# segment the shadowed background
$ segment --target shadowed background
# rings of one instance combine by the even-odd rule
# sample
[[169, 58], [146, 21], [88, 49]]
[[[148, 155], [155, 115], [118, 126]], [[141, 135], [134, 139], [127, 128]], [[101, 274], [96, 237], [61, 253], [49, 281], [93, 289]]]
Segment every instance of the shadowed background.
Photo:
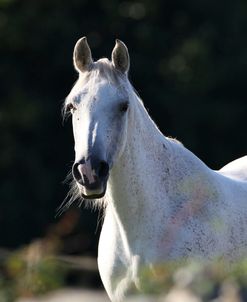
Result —
[[[142, 98], [152, 117], [165, 135], [176, 137], [213, 169], [218, 169], [226, 163], [247, 153], [246, 116], [247, 111], [246, 92], [247, 66], [247, 2], [243, 0], [234, 1], [178, 0], [169, 1], [157, 0], [122, 1], [118, 0], [99, 0], [95, 1], [79, 0], [25, 0], [0, 0], [0, 141], [1, 200], [0, 205], [0, 246], [4, 251], [19, 248], [32, 242], [38, 238], [56, 238], [59, 242], [59, 254], [97, 256], [97, 244], [101, 221], [97, 225], [98, 213], [75, 206], [61, 217], [55, 217], [56, 209], [64, 199], [69, 189], [63, 182], [73, 163], [73, 140], [70, 120], [63, 125], [61, 114], [61, 106], [77, 77], [72, 65], [72, 54], [74, 45], [79, 37], [86, 35], [95, 59], [105, 56], [110, 57], [115, 38], [119, 38], [127, 44], [131, 58], [130, 79]], [[92, 279], [92, 283], [99, 282]]]

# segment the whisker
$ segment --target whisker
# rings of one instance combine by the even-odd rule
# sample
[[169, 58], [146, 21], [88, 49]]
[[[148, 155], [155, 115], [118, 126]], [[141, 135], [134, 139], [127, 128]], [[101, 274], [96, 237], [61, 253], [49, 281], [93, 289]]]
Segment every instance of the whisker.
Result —
[[65, 178], [62, 183], [65, 184], [70, 184], [71, 185], [73, 181], [73, 178], [72, 171], [70, 170]]
[[[67, 195], [61, 204], [56, 210], [56, 214], [55, 217], [60, 216], [69, 209], [72, 204], [80, 197], [80, 193], [79, 189], [76, 184], [73, 178], [70, 184], [70, 189]], [[71, 177], [71, 173], [69, 173], [66, 178], [64, 182], [68, 182]], [[80, 201], [83, 202], [83, 200]]]

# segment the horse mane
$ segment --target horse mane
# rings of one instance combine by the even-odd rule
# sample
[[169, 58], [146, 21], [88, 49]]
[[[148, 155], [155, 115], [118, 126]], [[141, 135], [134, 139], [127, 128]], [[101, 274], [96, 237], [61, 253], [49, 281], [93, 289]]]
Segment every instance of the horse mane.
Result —
[[182, 146], [184, 146], [182, 142], [181, 143], [178, 139], [171, 137], [166, 137], [168, 140]]
[[92, 68], [90, 71], [91, 77], [99, 76], [106, 79], [109, 83], [114, 84], [121, 84], [123, 80], [124, 78], [125, 80], [126, 75], [122, 73], [114, 67], [112, 63], [109, 59], [105, 58], [101, 58], [93, 64]]

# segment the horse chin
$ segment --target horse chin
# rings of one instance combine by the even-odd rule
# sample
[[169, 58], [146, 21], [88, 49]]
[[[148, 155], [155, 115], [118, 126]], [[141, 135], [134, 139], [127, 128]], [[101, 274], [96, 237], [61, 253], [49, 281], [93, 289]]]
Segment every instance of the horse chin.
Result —
[[106, 190], [106, 183], [104, 186], [102, 183], [102, 186], [100, 188], [92, 190], [81, 186], [80, 187], [81, 196], [85, 199], [99, 199], [103, 197], [104, 197]]

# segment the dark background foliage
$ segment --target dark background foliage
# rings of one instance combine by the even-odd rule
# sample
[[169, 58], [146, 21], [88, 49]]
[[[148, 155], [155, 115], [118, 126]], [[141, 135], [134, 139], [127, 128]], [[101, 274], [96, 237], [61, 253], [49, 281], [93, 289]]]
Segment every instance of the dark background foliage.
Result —
[[45, 236], [53, 226], [62, 221], [70, 226], [62, 235], [65, 243], [63, 249], [66, 253], [96, 254], [98, 234], [100, 227], [97, 228], [97, 213], [75, 207], [60, 217], [55, 217], [56, 209], [66, 196], [69, 186], [62, 184], [73, 162], [73, 140], [70, 122], [62, 123], [61, 112], [62, 103], [77, 77], [72, 65], [72, 53], [75, 42], [82, 36], [87, 36], [95, 59], [104, 56], [110, 57], [115, 38], [121, 38], [128, 46], [131, 58], [130, 79], [141, 96], [151, 115], [165, 135], [176, 137], [213, 169], [217, 169], [234, 159], [247, 153], [246, 120], [247, 107], [246, 98], [247, 58], [247, 2], [243, 0], [232, 1], [180, 0], [167, 1], [159, 0], [139, 0], [135, 1], [105, 0], [90, 1], [84, 0], [24, 0], [0, 0], [0, 83], [1, 87], [0, 112], [0, 197], [0, 247], [15, 248], [30, 242], [35, 238]]

